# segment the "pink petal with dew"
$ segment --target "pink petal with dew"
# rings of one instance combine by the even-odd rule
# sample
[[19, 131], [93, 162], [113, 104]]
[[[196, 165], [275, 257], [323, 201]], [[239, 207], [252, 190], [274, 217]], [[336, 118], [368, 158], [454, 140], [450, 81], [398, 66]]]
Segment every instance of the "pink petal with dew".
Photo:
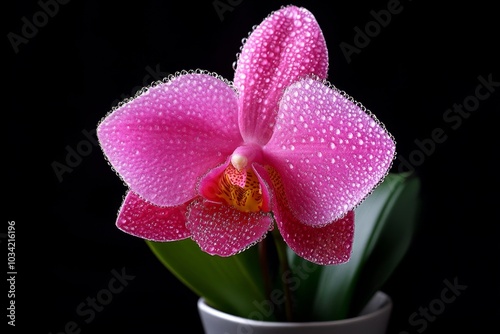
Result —
[[169, 81], [150, 88], [143, 94], [115, 110], [99, 124], [97, 132], [100, 144], [111, 165], [132, 190], [148, 201], [160, 206], [175, 206], [185, 203], [196, 195], [196, 180], [210, 168], [223, 162], [242, 141], [237, 124], [237, 98], [235, 92], [225, 81], [206, 74], [187, 74], [176, 77]]
[[209, 254], [225, 257], [233, 255], [245, 250], [263, 239], [272, 226], [272, 220], [269, 214], [261, 213], [263, 212], [249, 213], [242, 212], [226, 205], [216, 204], [200, 200], [192, 202], [188, 209], [188, 221], [187, 226], [190, 230], [192, 235], [192, 239], [197, 242], [201, 249]]
[[293, 84], [287, 90], [280, 104], [280, 110], [274, 135], [264, 149], [268, 160], [281, 176], [290, 208], [298, 220], [309, 225], [323, 225], [340, 218], [353, 209], [380, 183], [387, 174], [395, 157], [395, 143], [393, 138], [376, 118], [358, 104], [345, 96], [336, 89], [310, 78]]
[[274, 196], [272, 198], [272, 209], [277, 226], [284, 240], [293, 251], [298, 255], [307, 260], [320, 265], [340, 264], [348, 261], [351, 255], [354, 233], [354, 212], [350, 211], [342, 218], [322, 226], [312, 226], [303, 224], [294, 216], [290, 210], [283, 186], [281, 177], [275, 169], [270, 166], [265, 166], [255, 165], [258, 174], [267, 184], [271, 185]]
[[314, 16], [306, 9], [293, 6], [287, 6], [273, 13], [252, 31], [242, 50], [237, 62], [234, 80], [235, 86], [239, 92], [239, 102], [240, 112], [239, 121], [241, 132], [246, 142], [253, 142], [264, 145], [271, 137], [278, 108], [278, 102], [287, 86], [305, 75], [314, 74], [326, 80], [328, 65], [328, 52], [322, 32]]
[[159, 207], [145, 201], [136, 194], [129, 190], [121, 206], [116, 224], [119, 229], [127, 233], [147, 240], [156, 241], [172, 241], [184, 239], [190, 237], [190, 232], [186, 227], [186, 221], [187, 203], [176, 207]]
[[354, 235], [354, 212], [350, 211], [342, 218], [321, 227], [316, 227], [303, 224], [292, 216], [290, 211], [280, 208], [274, 212], [277, 225], [284, 240], [293, 251], [299, 256], [311, 262], [321, 265], [329, 265], [345, 263], [350, 259]]

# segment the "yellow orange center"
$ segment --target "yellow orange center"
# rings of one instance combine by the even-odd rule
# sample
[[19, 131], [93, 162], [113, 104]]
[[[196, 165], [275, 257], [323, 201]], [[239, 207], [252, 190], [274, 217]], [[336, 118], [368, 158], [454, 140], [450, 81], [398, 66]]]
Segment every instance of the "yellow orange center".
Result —
[[215, 195], [226, 202], [229, 205], [243, 212], [257, 212], [262, 210], [263, 199], [261, 186], [257, 177], [253, 171], [244, 169], [240, 171], [236, 169], [233, 165], [229, 164], [225, 171], [221, 176], [218, 183], [218, 190]]

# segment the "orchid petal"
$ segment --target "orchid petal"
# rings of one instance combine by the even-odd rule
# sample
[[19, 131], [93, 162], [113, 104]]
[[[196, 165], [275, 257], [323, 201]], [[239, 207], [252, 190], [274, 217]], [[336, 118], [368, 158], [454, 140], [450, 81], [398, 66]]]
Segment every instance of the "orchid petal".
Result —
[[232, 88], [223, 80], [207, 74], [187, 74], [176, 77], [169, 81], [150, 88], [144, 93], [115, 110], [99, 124], [97, 132], [101, 146], [110, 163], [130, 189], [151, 203], [161, 206], [176, 206], [184, 203], [196, 196], [196, 181], [209, 169], [223, 162], [242, 141], [237, 125], [237, 97]]
[[247, 213], [237, 210], [227, 205], [222, 205], [200, 200], [196, 200], [188, 207], [188, 223], [186, 225], [191, 232], [193, 241], [196, 241], [202, 250], [209, 254], [225, 257], [233, 255], [243, 251], [253, 245], [262, 240], [271, 227], [273, 222], [270, 215], [261, 212]]
[[287, 245], [299, 256], [309, 261], [319, 265], [328, 265], [345, 263], [350, 259], [352, 248], [354, 233], [354, 212], [350, 211], [341, 219], [320, 227], [310, 226], [302, 223], [295, 218], [289, 210], [279, 207], [274, 211], [276, 222], [282, 236]]
[[282, 178], [275, 169], [270, 166], [264, 166], [256, 165], [255, 168], [258, 175], [262, 178], [264, 182], [272, 187], [273, 194], [272, 201], [273, 215], [281, 235], [289, 247], [298, 255], [311, 262], [322, 265], [338, 264], [343, 263], [349, 260], [352, 248], [354, 233], [354, 212], [350, 211], [342, 218], [322, 226], [312, 226], [301, 223], [292, 213], [289, 209], [288, 201], [283, 187]]
[[264, 145], [271, 137], [278, 108], [278, 102], [285, 88], [289, 85], [305, 75], [314, 74], [321, 78], [326, 79], [328, 67], [328, 52], [322, 32], [314, 16], [306, 9], [293, 6], [287, 6], [273, 13], [254, 29], [244, 45], [238, 60], [234, 80], [235, 86], [239, 92], [239, 124], [243, 138], [248, 141]]
[[353, 209], [380, 183], [387, 174], [395, 155], [395, 143], [392, 137], [375, 117], [336, 89], [309, 77], [290, 86], [285, 93], [280, 104], [280, 109], [274, 135], [264, 149], [269, 162], [281, 176], [290, 208], [298, 220], [309, 225], [323, 225], [340, 218]]
[[185, 227], [186, 221], [187, 203], [176, 207], [159, 207], [145, 201], [132, 191], [128, 191], [120, 209], [116, 224], [119, 229], [127, 233], [147, 240], [156, 241], [174, 241], [188, 238], [191, 232]]

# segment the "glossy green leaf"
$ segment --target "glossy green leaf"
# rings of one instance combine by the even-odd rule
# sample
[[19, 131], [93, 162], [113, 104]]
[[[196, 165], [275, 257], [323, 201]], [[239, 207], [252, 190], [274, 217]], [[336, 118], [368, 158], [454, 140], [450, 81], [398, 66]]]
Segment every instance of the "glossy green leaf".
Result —
[[412, 238], [416, 231], [417, 223], [420, 217], [421, 201], [419, 196], [420, 182], [418, 178], [414, 177], [405, 180], [404, 187], [400, 187], [400, 191], [390, 209], [385, 212], [383, 228], [376, 240], [371, 240], [369, 247], [369, 256], [362, 268], [356, 287], [350, 312], [353, 315], [358, 313], [376, 291], [380, 289], [403, 258], [411, 244]]
[[[418, 210], [418, 203], [419, 182], [416, 176], [406, 174], [389, 174], [375, 190], [355, 211], [355, 234], [352, 254], [349, 262], [340, 265], [324, 266], [316, 269], [311, 269], [312, 274], [303, 280], [295, 293], [298, 306], [297, 313], [306, 313], [310, 320], [331, 320], [348, 318], [353, 309], [358, 309], [388, 278], [402, 258], [408, 247], [414, 231], [415, 217]], [[314, 264], [307, 264], [295, 255], [290, 253], [290, 261], [295, 267], [306, 266], [310, 268], [314, 268]], [[367, 286], [359, 288], [363, 283]], [[301, 301], [305, 298], [306, 302]]]
[[252, 247], [239, 254], [229, 257], [212, 256], [202, 251], [194, 241], [189, 239], [180, 241], [160, 243], [147, 241], [148, 245], [160, 261], [182, 282], [198, 295], [203, 296], [210, 305], [222, 311], [242, 317], [249, 317], [256, 309], [256, 305], [265, 300], [262, 276], [259, 266], [257, 247]]

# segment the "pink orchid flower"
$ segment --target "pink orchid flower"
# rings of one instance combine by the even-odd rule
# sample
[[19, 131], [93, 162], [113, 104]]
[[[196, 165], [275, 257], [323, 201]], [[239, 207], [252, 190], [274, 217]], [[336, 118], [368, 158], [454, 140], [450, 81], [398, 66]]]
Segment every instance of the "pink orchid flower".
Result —
[[313, 15], [306, 9], [288, 5], [272, 13], [250, 34], [238, 58], [233, 83], [205, 71], [182, 72], [166, 81], [154, 84], [139, 95], [116, 108], [100, 122], [97, 132], [101, 147], [111, 166], [129, 188], [119, 212], [116, 224], [118, 228], [132, 235], [148, 240], [165, 242], [191, 238], [207, 253], [224, 257], [234, 255], [261, 241], [275, 224], [288, 246], [301, 257], [318, 264], [336, 264], [346, 262], [350, 257], [354, 231], [354, 209], [386, 177], [395, 155], [395, 142], [382, 124], [357, 102], [325, 81], [328, 68], [328, 52], [322, 32]]

